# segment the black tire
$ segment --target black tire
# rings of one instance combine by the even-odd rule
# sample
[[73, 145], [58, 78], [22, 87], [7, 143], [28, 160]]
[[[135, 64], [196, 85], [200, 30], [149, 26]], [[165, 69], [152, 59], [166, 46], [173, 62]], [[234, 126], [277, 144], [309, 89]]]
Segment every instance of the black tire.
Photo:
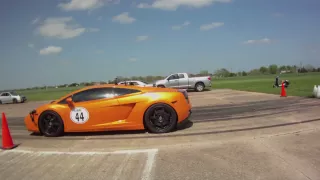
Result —
[[[56, 137], [61, 136], [64, 132], [64, 124], [62, 119], [59, 114], [53, 111], [49, 110], [44, 112], [40, 115], [38, 124], [40, 132], [45, 136], [48, 137]], [[50, 130], [50, 131], [47, 130], [51, 129]]]
[[0, 104], [2, 104], [2, 101], [0, 101]]
[[195, 91], [198, 92], [202, 92], [204, 89], [205, 85], [201, 82], [197, 83], [196, 83], [195, 87]]
[[161, 88], [165, 88], [165, 86], [163, 85], [159, 85], [156, 87]]
[[17, 99], [13, 99], [13, 103], [16, 104], [17, 103]]
[[177, 126], [177, 114], [175, 110], [170, 106], [166, 104], [162, 103], [158, 103], [149, 107], [145, 113], [144, 118], [144, 123], [145, 127], [149, 132], [154, 133], [167, 133], [173, 131]]

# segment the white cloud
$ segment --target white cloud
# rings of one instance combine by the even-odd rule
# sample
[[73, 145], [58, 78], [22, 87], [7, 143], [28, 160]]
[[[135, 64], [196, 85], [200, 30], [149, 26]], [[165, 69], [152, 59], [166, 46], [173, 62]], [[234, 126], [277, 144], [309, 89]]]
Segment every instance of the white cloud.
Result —
[[185, 21], [182, 25], [176, 25], [172, 26], [172, 30], [179, 30], [186, 26], [190, 25], [190, 22], [189, 21]]
[[96, 32], [100, 30], [96, 28], [86, 28], [82, 27], [74, 22], [72, 17], [59, 17], [57, 18], [47, 18], [37, 29], [39, 33], [43, 36], [48, 37], [61, 39], [65, 39], [74, 38], [81, 35], [86, 32]]
[[138, 4], [137, 7], [140, 8], [154, 8], [158, 9], [174, 11], [178, 9], [181, 6], [183, 6], [195, 8], [199, 8], [212, 5], [212, 4], [217, 3], [229, 3], [233, 0], [155, 0], [152, 4], [142, 3]]
[[34, 44], [30, 43], [28, 43], [28, 47], [30, 48], [34, 48]]
[[136, 21], [136, 19], [132, 17], [130, 17], [128, 12], [124, 12], [118, 15], [113, 17], [112, 20], [113, 22], [117, 22], [121, 24], [130, 24]]
[[252, 40], [248, 40], [242, 43], [247, 44], [266, 44], [271, 43], [271, 40], [268, 38], [262, 38], [264, 39]]
[[205, 31], [216, 28], [223, 26], [224, 26], [224, 23], [222, 22], [214, 22], [209, 24], [205, 24], [201, 26], [200, 25], [200, 30]]
[[136, 62], [137, 60], [137, 58], [129, 58], [128, 62], [129, 61], [132, 62]]
[[59, 53], [63, 50], [62, 49], [61, 47], [51, 46], [46, 47], [48, 48], [44, 48], [40, 50], [39, 54], [42, 55], [59, 54], [57, 53]]
[[68, 0], [68, 2], [64, 3], [59, 3], [58, 6], [61, 9], [65, 11], [84, 11], [86, 10], [90, 11], [95, 9], [100, 8], [106, 5], [107, 4], [119, 4], [120, 2], [120, 0]]
[[143, 35], [145, 36], [137, 36], [136, 39], [137, 42], [145, 41], [149, 39], [149, 36]]
[[70, 0], [69, 2], [65, 3], [59, 3], [58, 6], [59, 7], [64, 10], [66, 11], [83, 10], [90, 10], [94, 9], [99, 8], [105, 5], [105, 2], [102, 0]]

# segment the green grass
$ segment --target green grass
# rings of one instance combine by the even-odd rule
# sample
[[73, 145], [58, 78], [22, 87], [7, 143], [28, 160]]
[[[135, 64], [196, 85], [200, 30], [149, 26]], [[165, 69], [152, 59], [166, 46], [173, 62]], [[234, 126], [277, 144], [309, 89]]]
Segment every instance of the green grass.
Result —
[[[275, 75], [263, 75], [261, 76], [248, 76], [227, 78], [213, 79], [213, 89], [219, 89], [226, 88], [230, 89], [247, 91], [258, 92], [273, 94], [280, 94], [281, 88], [273, 88], [272, 86], [275, 80]], [[320, 85], [320, 73], [307, 73], [303, 74], [285, 74], [280, 76], [280, 80], [288, 79], [290, 81], [290, 85], [288, 89], [286, 89], [288, 96], [297, 96], [308, 97], [312, 95], [314, 85]], [[47, 89], [29, 90], [17, 91], [27, 97], [29, 101], [53, 100], [61, 97], [69, 93], [83, 87], [67, 87], [54, 89], [56, 88]]]
[[[280, 94], [282, 88], [273, 88], [272, 86], [274, 83], [276, 75], [265, 75], [261, 76], [255, 76], [239, 77], [225, 78], [217, 79], [213, 79], [213, 89], [221, 89], [226, 88], [230, 89], [248, 91], [255, 92], [259, 92], [273, 94]], [[304, 74], [283, 74], [279, 77], [279, 81], [283, 80], [288, 79], [290, 83], [289, 88], [286, 89], [287, 95], [290, 96], [311, 97], [313, 91], [314, 85], [320, 85], [320, 73], [306, 73]]]

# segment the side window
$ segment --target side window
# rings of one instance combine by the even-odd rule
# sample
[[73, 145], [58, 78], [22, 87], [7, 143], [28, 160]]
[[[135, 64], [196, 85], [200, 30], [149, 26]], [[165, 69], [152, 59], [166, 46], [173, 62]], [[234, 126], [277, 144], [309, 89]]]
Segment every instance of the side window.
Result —
[[179, 74], [179, 77], [180, 79], [185, 78], [184, 74]]
[[1, 93], [0, 97], [1, 96], [4, 96], [5, 94], [6, 93]]
[[83, 91], [73, 95], [72, 98], [74, 102], [81, 102], [95, 100], [101, 99], [110, 98], [114, 97], [113, 90], [113, 88], [94, 88], [96, 89], [91, 89]]
[[[73, 95], [72, 98], [73, 102], [81, 102], [95, 100], [101, 99], [110, 98], [114, 97], [113, 88], [94, 88], [96, 89], [91, 89], [79, 92]], [[66, 104], [66, 99], [70, 97], [67, 97], [59, 102], [59, 104]]]
[[67, 97], [59, 102], [58, 104], [67, 104], [66, 99], [70, 97], [69, 95], [68, 97]]
[[138, 90], [134, 89], [120, 88], [114, 88], [114, 92], [115, 96], [120, 96], [134, 93], [141, 92]]
[[168, 79], [168, 80], [179, 79], [179, 78], [178, 74], [173, 74], [175, 75], [171, 75]]

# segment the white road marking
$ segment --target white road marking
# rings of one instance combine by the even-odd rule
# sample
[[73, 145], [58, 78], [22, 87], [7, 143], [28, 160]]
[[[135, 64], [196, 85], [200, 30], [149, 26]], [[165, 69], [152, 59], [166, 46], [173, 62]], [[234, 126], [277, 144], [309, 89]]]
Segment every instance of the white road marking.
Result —
[[146, 162], [144, 170], [142, 176], [142, 180], [150, 180], [150, 178], [152, 174], [152, 168], [154, 168], [155, 164], [156, 157], [157, 151], [149, 151], [148, 153], [147, 162]]
[[127, 150], [123, 150], [108, 152], [102, 152], [104, 151], [96, 152], [82, 151], [78, 152], [58, 151], [35, 151], [27, 150], [11, 149], [13, 150], [8, 150], [4, 151], [4, 150], [0, 151], [0, 156], [10, 153], [11, 153], [33, 154], [38, 156], [43, 155], [105, 155], [118, 154], [122, 154], [127, 155], [127, 156], [121, 166], [119, 173], [121, 173], [122, 170], [128, 160], [128, 155], [142, 153], [147, 153], [147, 161], [144, 167], [142, 174], [142, 180], [150, 180], [152, 176], [152, 170], [155, 165], [156, 153], [157, 155], [158, 149], [145, 149]]
[[112, 152], [104, 151], [80, 151], [76, 152], [70, 151], [37, 151], [25, 150], [13, 149], [11, 150], [3, 151], [3, 153], [11, 153], [9, 152], [20, 153], [34, 154], [45, 155], [62, 155], [60, 154], [69, 155], [100, 155], [119, 154], [132, 154], [143, 153], [147, 153], [154, 152], [154, 153], [158, 152], [158, 149], [142, 149], [128, 150], [110, 151]]

